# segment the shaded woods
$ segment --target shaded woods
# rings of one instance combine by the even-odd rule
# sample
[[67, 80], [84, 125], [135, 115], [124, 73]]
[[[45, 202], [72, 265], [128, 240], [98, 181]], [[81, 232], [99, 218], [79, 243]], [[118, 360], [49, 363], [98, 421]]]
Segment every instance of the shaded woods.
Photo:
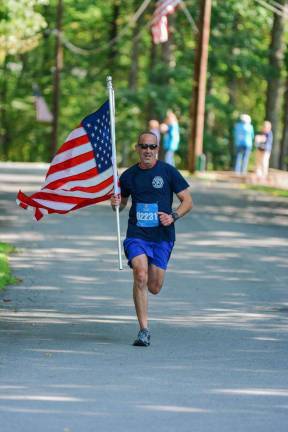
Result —
[[[61, 44], [63, 51], [63, 58], [60, 65], [60, 90], [59, 123], [57, 139], [59, 145], [63, 142], [71, 128], [75, 127], [84, 116], [98, 108], [106, 98], [106, 75], [112, 74], [116, 93], [117, 144], [119, 151], [119, 163], [123, 165], [133, 162], [133, 147], [138, 131], [147, 128], [147, 121], [152, 117], [162, 121], [168, 108], [174, 109], [179, 119], [181, 131], [181, 142], [177, 157], [178, 167], [186, 168], [189, 130], [190, 125], [189, 110], [191, 100], [196, 30], [180, 7], [169, 18], [170, 34], [169, 41], [157, 46], [153, 44], [149, 26], [156, 2], [152, 1], [137, 20], [131, 18], [142, 3], [136, 0], [90, 1], [64, 0], [63, 7]], [[288, 0], [277, 0], [277, 12], [270, 10], [251, 0], [231, 0], [227, 2], [213, 0], [209, 56], [204, 147], [210, 169], [229, 169], [234, 158], [232, 140], [233, 125], [241, 113], [246, 112], [251, 116], [255, 131], [259, 130], [264, 119], [272, 120], [275, 138], [271, 165], [287, 169], [288, 139], [287, 123], [288, 115], [287, 96], [288, 92], [287, 9], [279, 7], [288, 5]], [[0, 6], [1, 23], [0, 32], [1, 49], [0, 54], [0, 101], [0, 156], [2, 160], [49, 161], [51, 156], [51, 124], [36, 122], [32, 86], [38, 84], [48, 104], [52, 108], [55, 67], [56, 20], [57, 0], [37, 0], [9, 0]], [[199, 16], [199, 1], [187, 0], [185, 4], [196, 23]]]

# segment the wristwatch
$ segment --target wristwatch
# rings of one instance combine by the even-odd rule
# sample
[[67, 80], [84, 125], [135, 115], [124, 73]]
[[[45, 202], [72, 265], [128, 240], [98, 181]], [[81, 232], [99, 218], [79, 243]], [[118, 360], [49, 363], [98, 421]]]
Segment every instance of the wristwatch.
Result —
[[171, 215], [173, 219], [173, 222], [177, 222], [175, 221], [177, 220], [181, 217], [179, 215], [176, 211], [172, 211]]

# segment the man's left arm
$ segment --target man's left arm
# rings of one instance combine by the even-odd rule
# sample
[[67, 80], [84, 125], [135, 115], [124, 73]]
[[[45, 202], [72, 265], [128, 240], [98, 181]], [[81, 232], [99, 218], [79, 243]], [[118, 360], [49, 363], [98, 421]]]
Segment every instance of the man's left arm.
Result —
[[180, 201], [180, 205], [170, 214], [165, 213], [163, 212], [159, 212], [159, 217], [162, 224], [162, 225], [167, 226], [171, 225], [173, 223], [178, 219], [182, 217], [186, 214], [192, 209], [193, 205], [192, 198], [188, 188], [176, 194], [178, 198]]

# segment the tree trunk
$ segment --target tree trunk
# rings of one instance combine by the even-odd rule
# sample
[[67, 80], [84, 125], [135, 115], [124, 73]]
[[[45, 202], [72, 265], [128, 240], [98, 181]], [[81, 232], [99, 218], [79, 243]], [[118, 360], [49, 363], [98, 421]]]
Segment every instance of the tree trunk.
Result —
[[280, 151], [280, 156], [279, 161], [280, 169], [288, 169], [288, 78], [287, 76], [286, 81], [284, 97], [284, 103], [283, 124], [283, 132], [281, 140]]
[[55, 69], [54, 73], [53, 94], [53, 102], [52, 106], [53, 118], [51, 136], [50, 156], [53, 157], [57, 149], [58, 137], [59, 114], [60, 94], [60, 81], [61, 71], [63, 67], [63, 49], [61, 39], [62, 24], [63, 6], [62, 0], [58, 0], [57, 10], [56, 25], [57, 32], [56, 36], [55, 57]]
[[175, 30], [175, 15], [173, 14], [168, 16], [168, 26], [169, 32], [168, 41], [161, 44], [161, 54], [162, 60], [165, 66], [161, 79], [161, 83], [165, 85], [169, 84], [170, 77], [170, 73], [171, 69], [175, 68], [176, 63], [175, 58], [175, 56], [173, 50], [173, 37]]
[[[135, 91], [137, 87], [138, 74], [139, 60], [139, 44], [141, 35], [140, 34], [140, 29], [142, 28], [143, 20], [143, 16], [138, 19], [137, 23], [134, 24], [132, 36], [132, 43], [131, 60], [131, 64], [128, 83], [130, 89]], [[138, 2], [135, 1], [135, 9], [137, 6]]]
[[199, 28], [199, 33], [197, 36], [197, 43], [195, 52], [194, 67], [194, 78], [192, 92], [192, 99], [190, 105], [190, 110], [191, 126], [188, 147], [188, 167], [189, 171], [193, 172], [197, 169], [198, 161], [200, 162], [203, 151], [204, 118], [205, 112], [206, 84], [207, 71], [208, 53], [210, 30], [210, 22], [211, 16], [212, 0], [201, 0], [201, 9], [198, 28]]
[[[269, 58], [269, 74], [267, 90], [266, 109], [266, 119], [271, 121], [274, 135], [274, 143], [271, 158], [271, 165], [275, 168], [279, 168], [279, 160], [280, 148], [278, 136], [278, 121], [280, 106], [281, 75], [284, 53], [284, 24], [285, 18], [274, 13], [274, 18], [271, 38]], [[288, 5], [288, 0], [277, 0], [283, 5]]]
[[[120, 11], [120, 0], [115, 0], [113, 1], [112, 12], [112, 20], [111, 24], [109, 37], [109, 41], [112, 40], [112, 41], [116, 39], [118, 34], [118, 22]], [[109, 65], [111, 72], [112, 73], [115, 69], [115, 61], [118, 53], [117, 46], [117, 41], [113, 43], [112, 43], [109, 55]]]
[[[151, 35], [150, 56], [149, 68], [148, 83], [152, 87], [155, 83], [155, 68], [157, 61], [157, 48], [153, 41], [152, 34]], [[148, 96], [146, 113], [147, 113], [146, 121], [148, 122], [151, 118], [154, 118], [156, 114], [155, 109], [154, 98], [152, 98], [150, 93]]]
[[229, 81], [228, 84], [229, 103], [230, 107], [229, 126], [229, 155], [230, 159], [229, 164], [231, 169], [233, 167], [234, 157], [235, 157], [234, 138], [233, 130], [234, 128], [234, 119], [232, 114], [235, 109], [236, 105], [236, 96], [237, 84], [237, 80], [235, 76], [232, 76]]
[[0, 105], [0, 155], [1, 153], [3, 158], [5, 161], [8, 157], [9, 144], [10, 140], [9, 128], [7, 110], [8, 103], [7, 99], [8, 91], [8, 85], [7, 62], [7, 56], [1, 68], [3, 72], [2, 75], [0, 95], [1, 104]]

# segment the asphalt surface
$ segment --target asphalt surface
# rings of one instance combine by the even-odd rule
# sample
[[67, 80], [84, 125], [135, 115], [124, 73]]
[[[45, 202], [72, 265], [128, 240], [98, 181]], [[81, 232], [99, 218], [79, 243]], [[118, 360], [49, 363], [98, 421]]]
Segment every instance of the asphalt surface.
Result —
[[[132, 347], [138, 329], [132, 299], [130, 268], [118, 271], [114, 216], [107, 202], [66, 216], [51, 215], [37, 223], [33, 221], [32, 214], [17, 207], [15, 203], [15, 194], [19, 187], [25, 192], [36, 190], [43, 179], [45, 167], [0, 164], [0, 240], [14, 244], [19, 252], [10, 259], [14, 274], [23, 280], [20, 284], [8, 287], [0, 296], [0, 432], [83, 432], [145, 432], [248, 432], [288, 431], [288, 348], [287, 343], [288, 301], [287, 297], [288, 275], [288, 200], [240, 190], [224, 183], [207, 183], [194, 180], [191, 187], [195, 206], [191, 214], [177, 222], [177, 240], [161, 295], [149, 297], [150, 326], [152, 334], [152, 345], [148, 348]], [[125, 233], [127, 215], [127, 211], [121, 213], [122, 235]]]

